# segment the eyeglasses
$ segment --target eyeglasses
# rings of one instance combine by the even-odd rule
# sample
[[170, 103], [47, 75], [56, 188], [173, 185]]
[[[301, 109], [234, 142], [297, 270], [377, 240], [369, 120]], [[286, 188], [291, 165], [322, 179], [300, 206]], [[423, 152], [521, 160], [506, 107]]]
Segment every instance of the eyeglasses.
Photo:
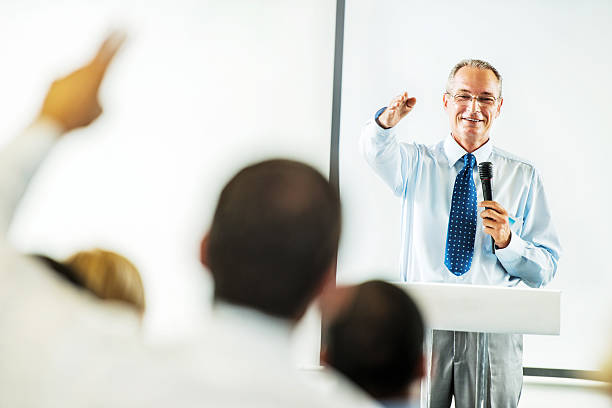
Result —
[[468, 93], [460, 93], [453, 95], [448, 92], [445, 93], [451, 96], [457, 105], [465, 106], [472, 103], [472, 100], [476, 100], [479, 105], [483, 107], [492, 107], [496, 103], [499, 98], [494, 97], [490, 96], [475, 96]]

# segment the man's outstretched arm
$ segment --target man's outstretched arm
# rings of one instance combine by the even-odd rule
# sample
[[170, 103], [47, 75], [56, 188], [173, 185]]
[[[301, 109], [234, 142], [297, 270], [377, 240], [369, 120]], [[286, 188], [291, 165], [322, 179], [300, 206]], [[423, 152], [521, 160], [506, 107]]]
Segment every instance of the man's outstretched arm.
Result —
[[402, 149], [395, 133], [395, 126], [412, 110], [416, 103], [416, 98], [408, 96], [407, 91], [391, 100], [389, 106], [378, 112], [376, 119], [369, 120], [363, 128], [360, 141], [362, 152], [367, 162], [398, 197], [402, 194], [407, 175], [407, 161], [412, 162], [412, 156]]
[[32, 124], [21, 134], [8, 143], [0, 153], [0, 239], [4, 241], [16, 209], [33, 175], [44, 158], [56, 141], [64, 134], [74, 129], [87, 126], [95, 120], [102, 112], [98, 97], [98, 91], [108, 67], [124, 40], [125, 36], [114, 32], [104, 41], [94, 58], [82, 67], [64, 77], [53, 82], [48, 91], [39, 114]]

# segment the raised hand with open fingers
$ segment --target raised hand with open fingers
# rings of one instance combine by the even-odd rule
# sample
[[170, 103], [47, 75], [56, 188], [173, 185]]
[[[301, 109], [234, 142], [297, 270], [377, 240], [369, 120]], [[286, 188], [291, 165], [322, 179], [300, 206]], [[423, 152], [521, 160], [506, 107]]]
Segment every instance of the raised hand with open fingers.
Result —
[[408, 96], [407, 92], [402, 93], [404, 94], [399, 95], [392, 99], [387, 108], [380, 116], [378, 120], [385, 128], [392, 128], [412, 110], [416, 103], [416, 98]]

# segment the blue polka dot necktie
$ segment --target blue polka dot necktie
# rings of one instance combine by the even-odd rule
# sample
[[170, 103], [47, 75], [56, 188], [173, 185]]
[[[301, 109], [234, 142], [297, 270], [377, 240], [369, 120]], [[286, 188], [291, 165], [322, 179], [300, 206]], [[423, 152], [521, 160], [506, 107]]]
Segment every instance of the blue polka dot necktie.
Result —
[[471, 266], [474, 250], [474, 243], [477, 221], [477, 196], [476, 189], [473, 177], [473, 170], [475, 163], [475, 156], [470, 153], [463, 156], [464, 166], [462, 170], [457, 175], [454, 186], [447, 235], [445, 255], [445, 264], [452, 273], [458, 276], [465, 274]]

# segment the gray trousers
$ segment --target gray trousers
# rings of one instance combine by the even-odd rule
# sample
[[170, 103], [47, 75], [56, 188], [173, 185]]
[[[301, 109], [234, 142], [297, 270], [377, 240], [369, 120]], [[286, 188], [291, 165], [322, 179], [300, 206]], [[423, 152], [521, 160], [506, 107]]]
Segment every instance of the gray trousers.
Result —
[[[477, 333], [445, 331], [434, 330], [432, 341], [432, 356], [430, 402], [430, 408], [448, 408], [451, 404], [451, 399], [454, 395], [456, 408], [474, 408], [476, 401], [476, 377]], [[517, 408], [523, 381], [522, 366], [523, 335], [518, 334], [488, 334], [488, 355], [489, 363], [487, 369], [488, 383], [486, 407], [497, 408]]]

